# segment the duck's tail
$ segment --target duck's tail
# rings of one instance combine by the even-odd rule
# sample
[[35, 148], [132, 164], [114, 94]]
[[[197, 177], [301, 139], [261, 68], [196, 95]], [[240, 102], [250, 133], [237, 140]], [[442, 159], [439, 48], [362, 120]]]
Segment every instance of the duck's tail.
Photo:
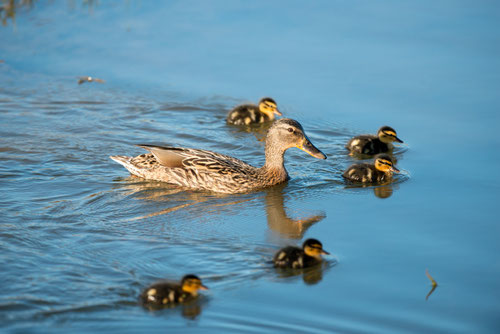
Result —
[[133, 157], [126, 156], [122, 156], [116, 155], [118, 156], [109, 156], [110, 158], [111, 159], [125, 167], [130, 173], [137, 176], [144, 177], [143, 173], [140, 170], [140, 169], [135, 166], [132, 162]]

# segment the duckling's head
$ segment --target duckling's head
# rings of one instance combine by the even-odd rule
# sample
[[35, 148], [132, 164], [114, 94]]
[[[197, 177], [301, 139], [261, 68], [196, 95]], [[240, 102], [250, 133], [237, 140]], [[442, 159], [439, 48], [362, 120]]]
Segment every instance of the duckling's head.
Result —
[[273, 99], [268, 97], [263, 97], [259, 102], [259, 111], [267, 115], [270, 119], [274, 119], [275, 118], [275, 114], [279, 116], [283, 115], [282, 114], [277, 108], [277, 104]]
[[285, 118], [275, 121], [268, 131], [266, 139], [266, 150], [271, 149], [276, 149], [284, 151], [292, 147], [296, 147], [308, 153], [312, 156], [319, 159], [326, 159], [326, 155], [324, 154], [312, 144], [306, 135], [300, 123], [292, 119]]
[[317, 258], [321, 258], [321, 255], [324, 254], [328, 255], [329, 253], [322, 248], [322, 243], [316, 239], [307, 239], [303, 244], [303, 249], [306, 255]]
[[401, 143], [403, 143], [403, 141], [397, 137], [397, 135], [396, 131], [392, 128], [388, 126], [382, 126], [378, 131], [377, 135], [380, 140], [386, 144], [391, 143], [395, 141]]
[[390, 155], [384, 154], [380, 154], [376, 156], [374, 160], [374, 164], [376, 169], [383, 172], [387, 174], [388, 173], [392, 174], [394, 172], [398, 173], [399, 171], [393, 164], [393, 160]]
[[198, 290], [207, 290], [208, 288], [202, 284], [201, 279], [195, 275], [189, 274], [183, 277], [181, 281], [181, 286], [182, 290], [194, 296], [196, 296], [198, 292]]

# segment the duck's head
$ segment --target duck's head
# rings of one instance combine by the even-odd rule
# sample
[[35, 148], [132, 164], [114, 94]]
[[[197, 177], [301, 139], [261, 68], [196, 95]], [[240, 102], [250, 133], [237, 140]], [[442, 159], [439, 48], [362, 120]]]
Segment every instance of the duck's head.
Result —
[[385, 143], [391, 143], [395, 141], [401, 143], [403, 143], [403, 141], [397, 137], [397, 135], [396, 131], [392, 128], [388, 126], [382, 126], [378, 131], [377, 135], [380, 140]]
[[194, 296], [196, 296], [198, 292], [198, 290], [207, 290], [208, 288], [202, 284], [201, 279], [195, 275], [189, 274], [183, 277], [181, 281], [181, 286], [182, 290]]
[[376, 169], [385, 173], [392, 173], [394, 172], [398, 173], [400, 171], [392, 164], [394, 164], [393, 159], [387, 154], [378, 154], [374, 159], [374, 164]]
[[267, 115], [270, 119], [274, 119], [275, 118], [275, 114], [279, 116], [283, 115], [282, 114], [277, 108], [277, 104], [273, 99], [268, 97], [263, 97], [259, 102], [259, 111]]
[[266, 139], [266, 145], [272, 146], [274, 148], [285, 151], [287, 148], [296, 147], [308, 153], [312, 156], [319, 159], [327, 159], [326, 155], [324, 154], [312, 144], [306, 135], [300, 123], [292, 119], [284, 118], [274, 122], [270, 129], [268, 131]]
[[322, 253], [323, 254], [327, 255], [331, 253], [324, 250], [323, 251], [322, 243], [316, 239], [307, 239], [303, 244], [303, 249], [305, 254], [309, 256], [317, 258], [321, 258]]

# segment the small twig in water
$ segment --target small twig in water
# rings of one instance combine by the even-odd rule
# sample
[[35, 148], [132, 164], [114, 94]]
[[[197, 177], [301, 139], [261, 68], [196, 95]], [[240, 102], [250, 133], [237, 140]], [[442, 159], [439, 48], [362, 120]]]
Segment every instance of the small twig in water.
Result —
[[426, 299], [426, 301], [429, 297], [434, 291], [437, 287], [438, 285], [437, 283], [431, 275], [429, 273], [427, 268], [426, 271], [426, 275], [429, 279], [431, 281], [432, 287], [428, 294], [427, 294]]
[[87, 82], [93, 82], [104, 83], [105, 81], [101, 79], [97, 78], [94, 78], [90, 76], [86, 76], [82, 77], [79, 77], [78, 84], [81, 84]]

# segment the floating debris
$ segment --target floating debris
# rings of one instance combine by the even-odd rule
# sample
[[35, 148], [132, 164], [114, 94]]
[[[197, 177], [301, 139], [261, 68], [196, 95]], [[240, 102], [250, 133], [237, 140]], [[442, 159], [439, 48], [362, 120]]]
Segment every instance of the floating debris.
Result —
[[82, 76], [84, 77], [79, 77], [78, 84], [81, 84], [87, 82], [94, 82], [102, 83], [106, 82], [102, 79], [96, 78], [94, 78], [90, 76]]
[[429, 273], [427, 269], [426, 270], [426, 276], [430, 279], [432, 286], [431, 290], [429, 292], [426, 297], [426, 301], [429, 297], [434, 291], [437, 287], [438, 285], [437, 283]]

